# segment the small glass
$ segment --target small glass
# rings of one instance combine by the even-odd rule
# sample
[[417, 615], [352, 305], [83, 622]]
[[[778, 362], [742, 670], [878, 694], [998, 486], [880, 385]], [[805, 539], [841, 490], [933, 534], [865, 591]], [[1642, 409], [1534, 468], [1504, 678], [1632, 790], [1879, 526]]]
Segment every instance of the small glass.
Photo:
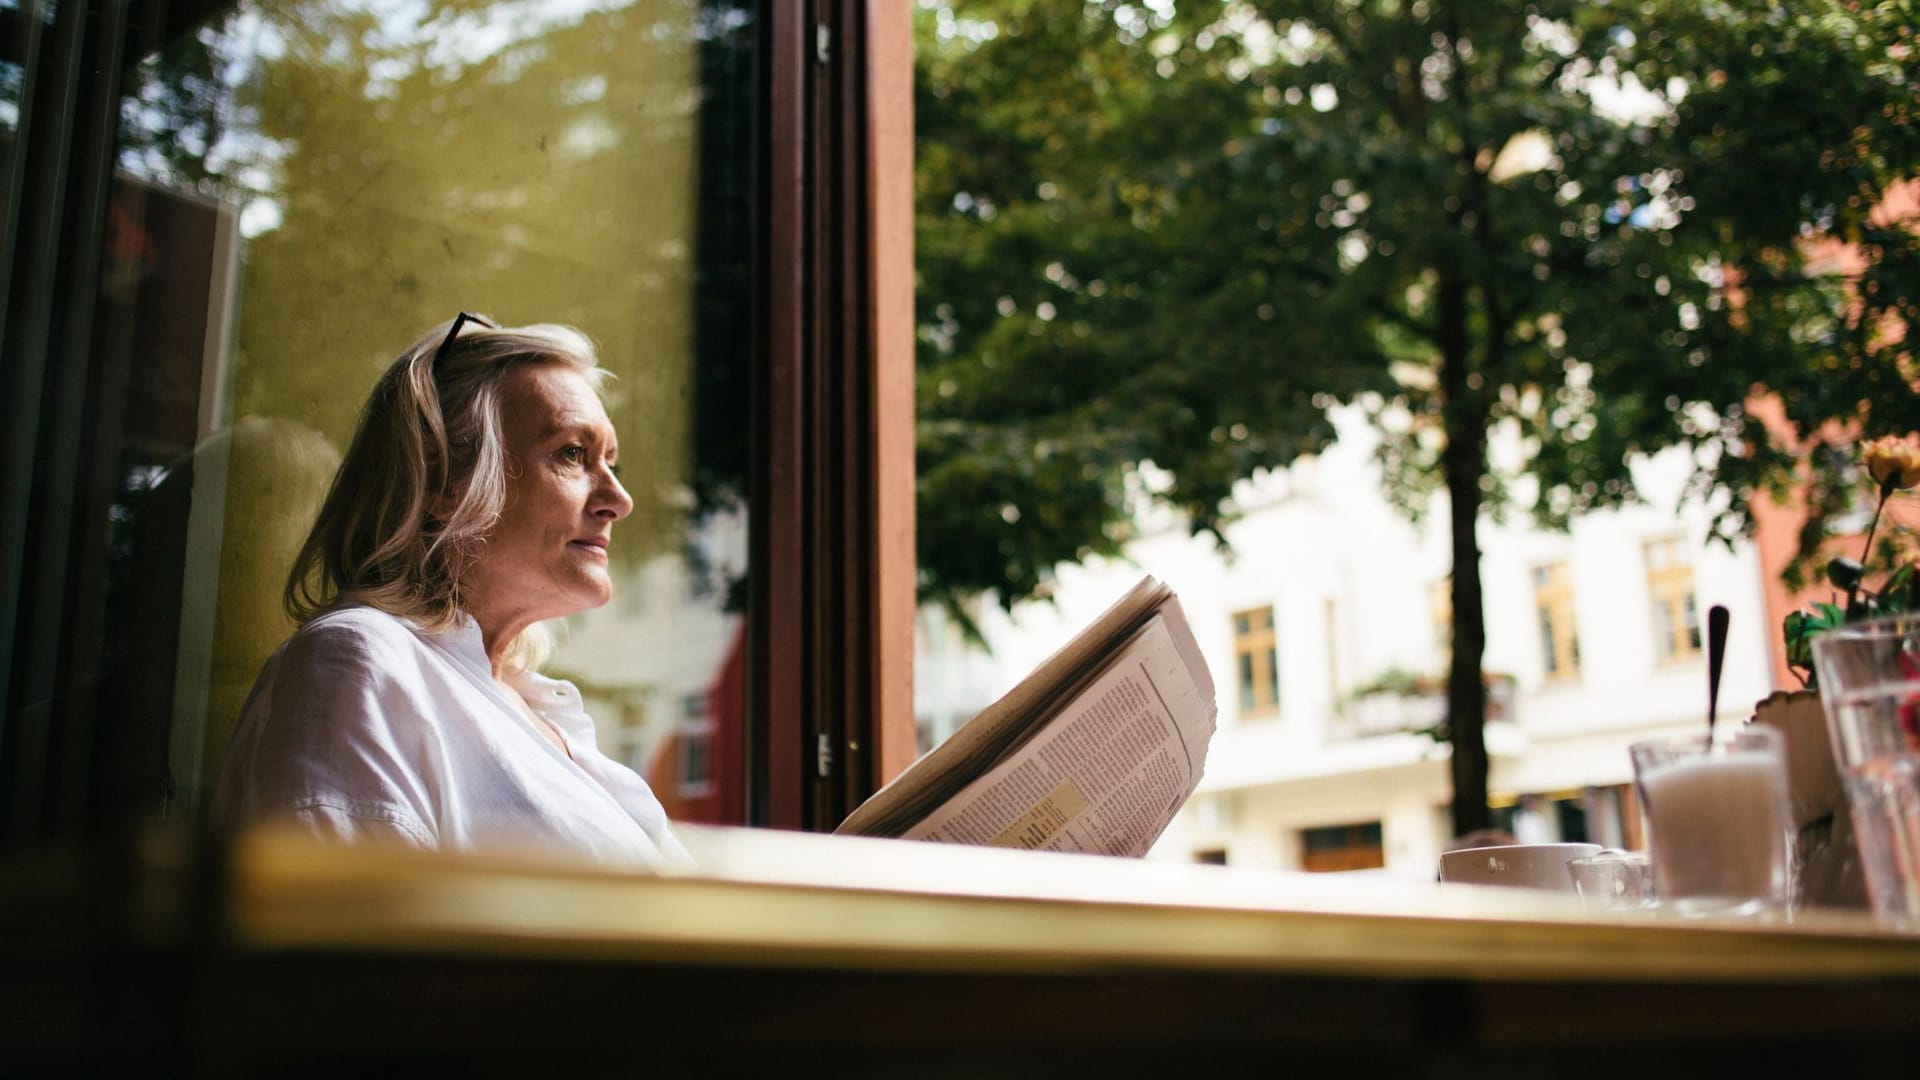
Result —
[[1775, 730], [1751, 727], [1723, 733], [1710, 741], [1705, 734], [1639, 742], [1629, 747], [1646, 824], [1656, 889], [1662, 903], [1684, 914], [1757, 914], [1786, 911], [1790, 897], [1789, 818], [1783, 741]]
[[1868, 891], [1876, 918], [1884, 924], [1909, 928], [1920, 925], [1920, 616], [1906, 615], [1835, 628], [1815, 638], [1812, 645], [1820, 690], [1838, 767], [1844, 780]]
[[1596, 854], [1571, 859], [1568, 866], [1575, 888], [1587, 910], [1628, 910], [1654, 907], [1656, 900], [1651, 859], [1647, 853], [1608, 849]]

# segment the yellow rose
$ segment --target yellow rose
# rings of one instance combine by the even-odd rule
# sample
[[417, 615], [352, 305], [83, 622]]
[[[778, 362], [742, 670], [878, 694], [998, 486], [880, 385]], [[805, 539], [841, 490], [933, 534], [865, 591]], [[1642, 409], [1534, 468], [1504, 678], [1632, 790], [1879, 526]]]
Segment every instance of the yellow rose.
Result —
[[1889, 436], [1866, 443], [1863, 448], [1864, 463], [1874, 482], [1882, 489], [1907, 488], [1920, 484], [1920, 448], [1905, 438]]

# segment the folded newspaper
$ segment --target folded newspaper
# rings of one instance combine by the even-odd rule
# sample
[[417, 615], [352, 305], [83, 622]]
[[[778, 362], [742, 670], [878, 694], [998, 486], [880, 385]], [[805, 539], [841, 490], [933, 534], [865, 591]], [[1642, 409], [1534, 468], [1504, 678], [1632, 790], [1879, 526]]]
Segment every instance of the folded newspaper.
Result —
[[1201, 777], [1217, 713], [1212, 680], [1177, 599], [1170, 588], [1149, 576], [1011, 690], [855, 810], [837, 829], [838, 833], [1035, 849], [1135, 856], [1144, 855], [1195, 789]]

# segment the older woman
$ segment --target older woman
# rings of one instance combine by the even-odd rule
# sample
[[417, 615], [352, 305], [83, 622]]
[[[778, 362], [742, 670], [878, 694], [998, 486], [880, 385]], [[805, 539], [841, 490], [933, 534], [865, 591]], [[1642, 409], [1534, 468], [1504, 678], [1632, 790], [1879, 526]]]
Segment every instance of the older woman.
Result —
[[604, 604], [612, 594], [607, 553], [613, 526], [634, 507], [617, 476], [618, 444], [597, 390], [604, 376], [589, 342], [573, 329], [549, 325], [503, 328], [463, 312], [407, 349], [379, 379], [319, 515], [290, 573], [284, 602], [300, 626], [264, 666], [239, 723], [221, 775], [214, 811], [224, 821], [292, 820], [321, 835], [348, 841], [383, 839], [440, 850], [561, 848], [618, 863], [652, 865], [686, 858], [643, 778], [599, 753], [576, 687], [535, 672], [549, 645], [540, 622]]

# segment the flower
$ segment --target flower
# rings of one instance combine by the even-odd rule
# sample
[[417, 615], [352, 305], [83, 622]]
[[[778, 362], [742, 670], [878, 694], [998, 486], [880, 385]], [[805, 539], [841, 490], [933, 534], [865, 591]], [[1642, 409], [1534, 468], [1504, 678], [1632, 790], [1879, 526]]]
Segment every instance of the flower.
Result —
[[1869, 474], [1882, 491], [1910, 488], [1920, 483], [1920, 449], [1907, 439], [1893, 436], [1888, 436], [1866, 443], [1863, 448], [1864, 462]]

